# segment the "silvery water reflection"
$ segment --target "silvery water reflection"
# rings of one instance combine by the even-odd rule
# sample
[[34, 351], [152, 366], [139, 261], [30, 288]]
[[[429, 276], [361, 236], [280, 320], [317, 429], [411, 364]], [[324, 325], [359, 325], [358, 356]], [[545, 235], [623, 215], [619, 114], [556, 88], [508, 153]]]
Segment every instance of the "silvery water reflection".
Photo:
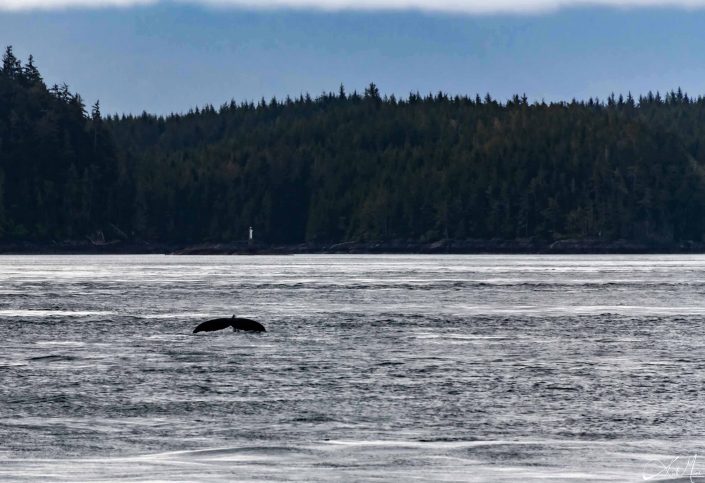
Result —
[[[0, 469], [0, 479], [285, 479], [312, 480], [385, 478], [392, 481], [412, 477], [437, 480], [640, 480], [661, 460], [705, 454], [702, 440], [705, 367], [704, 301], [705, 256], [304, 256], [270, 257], [68, 256], [0, 257]], [[262, 320], [269, 332], [261, 335], [228, 332], [192, 335], [191, 331], [202, 319], [234, 313]]]

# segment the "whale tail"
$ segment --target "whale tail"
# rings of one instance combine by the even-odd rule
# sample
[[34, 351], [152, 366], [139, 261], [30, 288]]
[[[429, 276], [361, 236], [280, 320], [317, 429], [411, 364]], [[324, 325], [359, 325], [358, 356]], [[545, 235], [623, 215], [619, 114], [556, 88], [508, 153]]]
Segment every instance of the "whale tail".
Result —
[[200, 324], [194, 329], [193, 333], [204, 332], [210, 332], [224, 329], [228, 327], [232, 327], [234, 331], [239, 330], [257, 332], [266, 332], [266, 330], [262, 324], [253, 320], [244, 318], [239, 318], [232, 316], [234, 317], [209, 320]]

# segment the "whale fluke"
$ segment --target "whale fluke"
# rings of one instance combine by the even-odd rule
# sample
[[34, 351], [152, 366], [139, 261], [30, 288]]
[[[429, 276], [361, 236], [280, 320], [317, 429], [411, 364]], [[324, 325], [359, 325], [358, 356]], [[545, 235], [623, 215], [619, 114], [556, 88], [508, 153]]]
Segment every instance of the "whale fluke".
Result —
[[233, 319], [227, 318], [220, 318], [207, 321], [200, 324], [194, 329], [193, 333], [204, 332], [202, 331], [208, 332], [226, 329], [228, 327], [230, 327]]
[[204, 332], [208, 332], [226, 329], [228, 327], [233, 327], [233, 330], [238, 330], [258, 332], [266, 332], [266, 329], [260, 323], [250, 319], [244, 318], [239, 318], [234, 316], [231, 318], [222, 318], [214, 319], [201, 323], [194, 329], [193, 333]]
[[260, 332], [267, 332], [263, 325], [256, 321], [250, 319], [244, 318], [237, 318], [233, 317], [231, 320], [231, 324], [234, 330], [238, 330]]

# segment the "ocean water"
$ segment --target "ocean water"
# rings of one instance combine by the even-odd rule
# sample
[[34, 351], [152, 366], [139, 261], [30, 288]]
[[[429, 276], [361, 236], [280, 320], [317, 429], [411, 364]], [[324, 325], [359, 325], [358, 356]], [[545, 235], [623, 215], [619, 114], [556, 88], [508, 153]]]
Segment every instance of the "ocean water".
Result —
[[[318, 256], [194, 257], [164, 256], [2, 256], [0, 265], [0, 480], [5, 481], [521, 481], [642, 481], [652, 479], [705, 481], [705, 256]], [[192, 335], [191, 331], [200, 321], [233, 314], [255, 318], [268, 328], [265, 334], [221, 332]]]

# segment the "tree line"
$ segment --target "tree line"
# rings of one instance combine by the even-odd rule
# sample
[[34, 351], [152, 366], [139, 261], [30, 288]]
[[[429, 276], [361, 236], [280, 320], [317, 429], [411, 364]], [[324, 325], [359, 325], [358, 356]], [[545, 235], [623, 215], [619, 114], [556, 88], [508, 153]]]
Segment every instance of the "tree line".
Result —
[[501, 102], [490, 97], [411, 93], [408, 97], [383, 96], [373, 83], [360, 93], [340, 90], [312, 96], [204, 106], [183, 114], [102, 116], [98, 102], [88, 112], [80, 96], [64, 86], [46, 86], [31, 57], [24, 65], [7, 48], [0, 73], [0, 240], [67, 240], [84, 238], [99, 230], [114, 236], [158, 242], [232, 241], [245, 239], [250, 225], [261, 242], [282, 243], [400, 240], [427, 242], [443, 239], [621, 239], [666, 242], [704, 239], [705, 222], [705, 99], [675, 92], [564, 102], [529, 102], [524, 95]]

